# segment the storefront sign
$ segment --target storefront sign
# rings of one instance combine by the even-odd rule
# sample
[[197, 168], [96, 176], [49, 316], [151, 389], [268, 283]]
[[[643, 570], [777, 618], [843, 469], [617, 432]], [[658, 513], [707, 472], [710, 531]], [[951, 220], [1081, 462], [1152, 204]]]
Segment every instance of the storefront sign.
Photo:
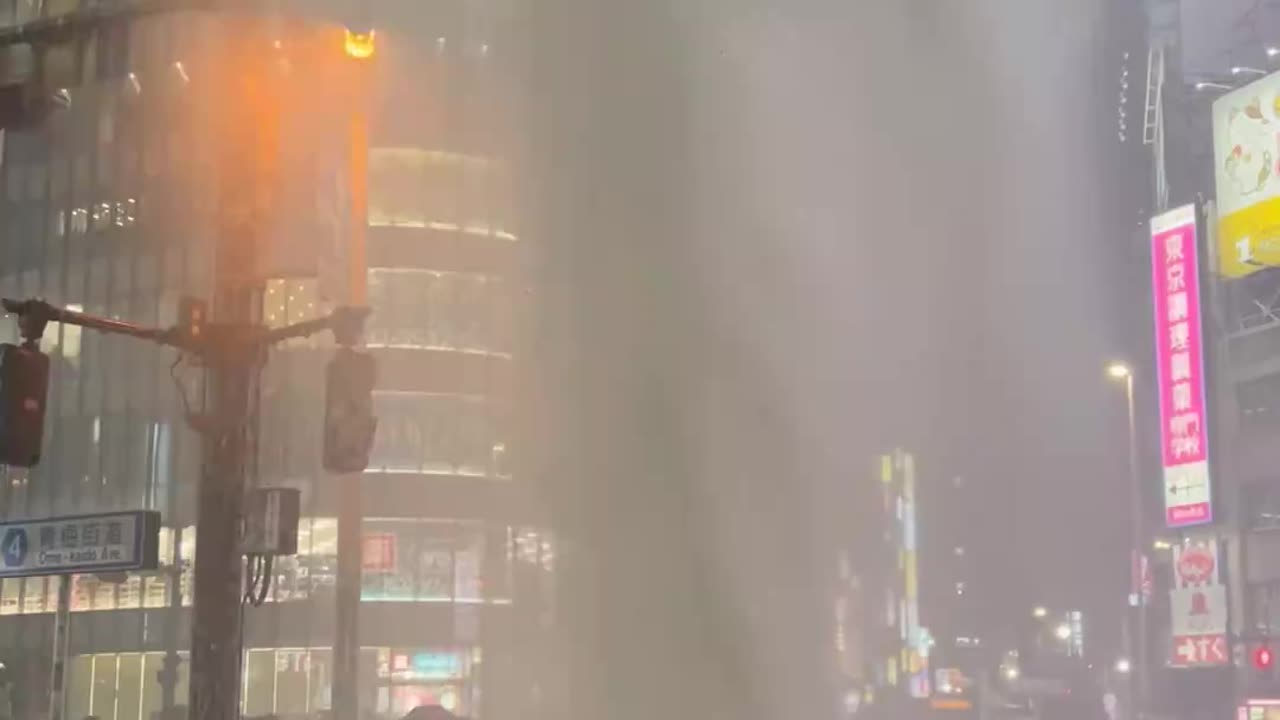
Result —
[[396, 558], [397, 554], [396, 536], [391, 533], [366, 533], [363, 538], [362, 561], [362, 568], [365, 572], [386, 573], [395, 571], [397, 566]]
[[1277, 110], [1277, 100], [1280, 96], [1280, 74], [1271, 74], [1237, 90], [1221, 95], [1212, 105], [1216, 196], [1220, 212], [1217, 237], [1219, 273], [1230, 278], [1242, 277], [1267, 267], [1280, 265], [1280, 139], [1274, 129], [1280, 120]]
[[45, 575], [114, 572], [156, 569], [158, 562], [159, 512], [137, 511], [0, 523], [0, 577], [17, 577]]
[[460, 653], [452, 651], [436, 651], [421, 650], [394, 654], [389, 672], [380, 670], [379, 676], [397, 681], [447, 680], [464, 677], [467, 672], [466, 662]]
[[1245, 703], [1237, 708], [1237, 720], [1280, 720], [1280, 699], [1264, 698], [1246, 699]]
[[1152, 218], [1152, 269], [1162, 465], [1167, 527], [1180, 528], [1208, 523], [1213, 521], [1210, 477], [1197, 234], [1195, 205], [1187, 205]]
[[1221, 636], [1212, 637], [1206, 636], [1174, 636], [1173, 657], [1170, 662], [1171, 666], [1184, 668], [1214, 666], [1224, 666], [1228, 664], [1229, 654], [1225, 637]]
[[1172, 644], [1171, 667], [1219, 666], [1229, 664], [1230, 654], [1227, 638], [1228, 624], [1228, 609], [1226, 587], [1222, 582], [1219, 559], [1219, 546], [1215, 538], [1203, 538], [1190, 541], [1173, 549], [1174, 585], [1170, 593]]

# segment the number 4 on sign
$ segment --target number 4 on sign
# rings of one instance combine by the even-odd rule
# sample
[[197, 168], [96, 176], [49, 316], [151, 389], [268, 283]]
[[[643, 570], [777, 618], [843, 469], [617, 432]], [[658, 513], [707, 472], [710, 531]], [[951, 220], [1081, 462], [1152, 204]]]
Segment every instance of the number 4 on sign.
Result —
[[11, 528], [6, 532], [0, 545], [0, 552], [3, 556], [4, 567], [21, 567], [25, 562], [28, 549], [28, 542], [26, 530], [19, 528]]

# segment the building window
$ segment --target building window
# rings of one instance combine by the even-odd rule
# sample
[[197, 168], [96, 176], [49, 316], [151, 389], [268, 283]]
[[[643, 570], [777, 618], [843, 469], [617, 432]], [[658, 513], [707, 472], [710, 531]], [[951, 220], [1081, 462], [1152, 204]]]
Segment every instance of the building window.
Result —
[[[319, 295], [319, 282], [314, 278], [274, 278], [267, 281], [263, 298], [262, 312], [264, 324], [271, 328], [278, 328], [313, 319], [327, 313], [327, 308], [321, 301]], [[294, 346], [319, 347], [328, 342], [329, 333], [318, 333], [310, 337], [289, 339], [283, 345]]]
[[498, 213], [505, 205], [503, 172], [487, 158], [415, 148], [373, 148], [369, 156], [369, 222], [371, 226], [423, 228], [513, 239]]
[[375, 415], [380, 419], [368, 472], [438, 473], [482, 476], [492, 474], [495, 449], [499, 444], [499, 436], [488, 405], [482, 399], [457, 395], [380, 391], [375, 394]]
[[[74, 656], [69, 662], [66, 693], [67, 717], [76, 718], [95, 716], [100, 720], [151, 720], [162, 708], [162, 690], [159, 680], [159, 672], [163, 665], [165, 652], [148, 652], [104, 653]], [[180, 660], [174, 694], [181, 699], [187, 696], [189, 666], [188, 652], [178, 651]]]
[[0, 582], [0, 615], [11, 615], [20, 613], [20, 599], [23, 579], [19, 578], [9, 578]]
[[477, 651], [466, 648], [401, 648], [376, 648], [378, 691], [376, 709], [382, 717], [399, 718], [420, 705], [438, 705], [452, 712], [465, 715], [472, 711], [467, 690], [477, 657]]
[[505, 283], [500, 279], [479, 274], [408, 269], [372, 269], [369, 274], [369, 297], [373, 312], [368, 321], [368, 341], [371, 346], [453, 349], [474, 352], [505, 352], [509, 347]]
[[481, 565], [485, 539], [480, 525], [474, 524], [393, 520], [370, 520], [365, 522], [364, 563], [362, 597], [364, 601], [477, 602], [482, 600]]
[[[506, 602], [509, 598], [485, 594], [483, 579], [485, 540], [483, 524], [433, 520], [369, 518], [364, 522], [361, 599], [366, 602], [455, 602], [459, 603]], [[316, 595], [331, 593], [336, 583], [337, 549], [336, 519], [332, 518], [303, 518], [299, 530], [299, 552], [296, 556], [276, 558], [269, 601], [276, 602], [306, 601]]]

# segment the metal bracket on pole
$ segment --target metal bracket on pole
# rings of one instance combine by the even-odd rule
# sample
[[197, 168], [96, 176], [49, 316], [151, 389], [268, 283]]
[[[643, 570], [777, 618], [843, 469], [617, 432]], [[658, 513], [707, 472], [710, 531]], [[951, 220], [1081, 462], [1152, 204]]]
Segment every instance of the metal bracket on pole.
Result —
[[260, 360], [262, 351], [285, 340], [306, 337], [328, 330], [332, 331], [338, 344], [348, 347], [358, 343], [366, 319], [370, 313], [369, 308], [339, 307], [327, 316], [270, 330], [261, 326], [211, 323], [198, 334], [191, 333], [187, 327], [180, 325], [169, 328], [151, 328], [56, 307], [40, 299], [15, 300], [0, 297], [0, 303], [7, 312], [17, 315], [20, 333], [28, 345], [37, 346], [49, 321], [83, 327], [105, 333], [128, 336], [179, 349], [211, 364], [254, 362]]
[[[246, 421], [252, 369], [264, 361], [269, 347], [284, 340], [307, 337], [330, 329], [341, 346], [349, 348], [357, 344], [370, 311], [362, 307], [341, 307], [324, 317], [274, 329], [242, 322], [205, 323], [202, 303], [187, 303], [188, 314], [174, 328], [151, 328], [59, 308], [39, 299], [17, 300], [0, 298], [3, 309], [16, 315], [26, 346], [37, 349], [47, 324], [52, 321], [142, 339], [191, 354], [214, 370], [215, 409], [209, 418], [189, 418], [197, 431], [204, 435], [206, 466], [198, 487], [203, 518], [206, 509], [215, 520], [211, 525], [203, 520], [196, 527], [216, 538], [212, 544], [200, 539], [201, 547], [224, 547], [234, 554], [240, 539], [238, 526], [243, 520], [243, 497], [223, 480], [243, 477], [247, 451], [242, 429]], [[238, 671], [238, 652], [226, 645], [227, 629], [237, 629], [239, 608], [230, 603], [219, 604], [218, 590], [225, 574], [216, 556], [196, 563], [197, 617], [203, 601], [213, 617], [206, 625], [193, 621], [191, 710], [198, 719], [228, 720], [235, 715], [236, 699], [222, 694], [216, 678], [233, 678]], [[55, 646], [54, 677], [55, 697], [49, 720], [60, 720], [61, 701], [57, 699], [63, 678], [58, 650]], [[69, 596], [69, 581], [64, 578], [60, 587], [59, 628], [55, 642], [65, 643], [64, 599]], [[357, 570], [354, 607], [358, 608], [359, 543], [355, 544], [357, 556], [346, 563]], [[171, 677], [164, 692], [172, 694]], [[203, 678], [203, 686], [197, 687], [197, 677]]]
[[180, 346], [177, 329], [164, 330], [145, 327], [56, 307], [40, 299], [16, 300], [3, 298], [0, 303], [6, 311], [18, 316], [18, 325], [23, 338], [29, 345], [38, 345], [49, 322], [56, 322], [88, 328], [111, 334], [125, 335], [169, 346]]

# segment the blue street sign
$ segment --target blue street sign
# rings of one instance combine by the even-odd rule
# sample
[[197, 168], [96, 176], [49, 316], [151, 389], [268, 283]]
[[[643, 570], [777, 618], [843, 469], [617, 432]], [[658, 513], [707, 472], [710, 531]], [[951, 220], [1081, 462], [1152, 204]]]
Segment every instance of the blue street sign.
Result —
[[0, 552], [3, 558], [4, 568], [17, 568], [23, 566], [27, 557], [29, 545], [28, 536], [24, 528], [9, 528], [4, 534], [3, 539], [0, 543]]
[[92, 515], [70, 516], [0, 523], [0, 577], [16, 577], [84, 573], [97, 573], [155, 569], [158, 564], [159, 513], [151, 511], [134, 511]]

